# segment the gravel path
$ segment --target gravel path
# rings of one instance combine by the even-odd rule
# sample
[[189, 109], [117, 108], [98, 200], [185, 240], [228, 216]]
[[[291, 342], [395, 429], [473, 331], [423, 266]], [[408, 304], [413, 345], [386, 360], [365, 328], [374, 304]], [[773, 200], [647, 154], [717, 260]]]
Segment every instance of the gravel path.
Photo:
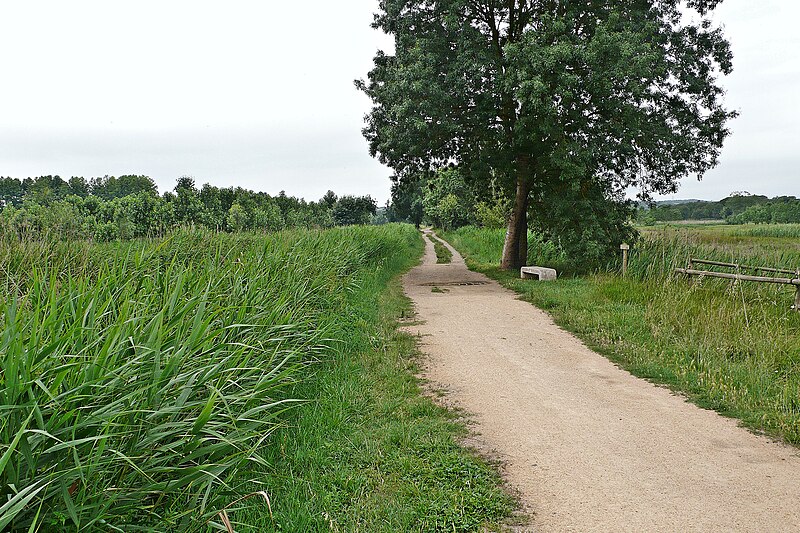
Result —
[[523, 531], [766, 531], [800, 531], [800, 455], [797, 450], [749, 433], [731, 420], [688, 403], [671, 392], [634, 377], [584, 346], [580, 341], [555, 325], [549, 316], [482, 275], [470, 272], [454, 249], [452, 265], [436, 265], [433, 247], [427, 238], [425, 261], [404, 278], [405, 293], [414, 301], [420, 324], [408, 329], [422, 336], [422, 349], [426, 354], [426, 375], [435, 387], [445, 389], [448, 401], [466, 410], [473, 418], [480, 448], [490, 451], [504, 463], [503, 474], [521, 498], [532, 521]]

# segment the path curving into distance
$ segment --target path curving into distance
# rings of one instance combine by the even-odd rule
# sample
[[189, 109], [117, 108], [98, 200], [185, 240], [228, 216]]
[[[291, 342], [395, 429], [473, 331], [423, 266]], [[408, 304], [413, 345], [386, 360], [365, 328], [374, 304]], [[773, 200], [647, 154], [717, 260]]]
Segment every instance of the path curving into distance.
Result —
[[474, 421], [479, 447], [503, 461], [503, 475], [519, 494], [532, 520], [522, 531], [614, 531], [748, 531], [781, 532], [800, 531], [800, 451], [738, 428], [737, 422], [696, 406], [667, 390], [630, 375], [584, 345], [572, 335], [557, 327], [548, 315], [481, 274], [469, 271], [455, 249], [451, 265], [437, 265], [432, 243], [427, 238], [424, 262], [404, 277], [405, 293], [413, 300], [420, 324], [407, 329], [421, 336], [421, 348], [425, 356], [425, 375], [434, 387], [446, 390], [447, 401], [466, 410]]

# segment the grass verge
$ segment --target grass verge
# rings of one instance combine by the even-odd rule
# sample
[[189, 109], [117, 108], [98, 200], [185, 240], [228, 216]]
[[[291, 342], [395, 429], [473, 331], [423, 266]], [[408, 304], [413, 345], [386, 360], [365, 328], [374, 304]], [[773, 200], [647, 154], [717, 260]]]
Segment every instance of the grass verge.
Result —
[[493, 259], [501, 254], [495, 236], [476, 237], [476, 230], [471, 228], [463, 232], [449, 232], [442, 236], [464, 255], [470, 268], [485, 273], [521, 295], [526, 300], [550, 313], [557, 324], [574, 333], [591, 347], [632, 373], [680, 392], [699, 405], [739, 419], [748, 427], [796, 445], [800, 443], [800, 314], [788, 309], [793, 296], [785, 287], [736, 284], [708, 280], [693, 284], [671, 275], [672, 268], [681, 264], [689, 254], [705, 254], [709, 257], [779, 265], [794, 263], [790, 245], [753, 255], [754, 244], [732, 250], [726, 240], [718, 247], [709, 246], [707, 235], [691, 240], [691, 250], [674, 251], [680, 246], [671, 240], [643, 241], [631, 265], [631, 274], [626, 280], [610, 273], [563, 279], [549, 284], [518, 280], [518, 273], [501, 271]]
[[494, 469], [458, 444], [467, 431], [457, 417], [421, 394], [415, 338], [397, 329], [398, 321], [411, 315], [410, 302], [403, 294], [399, 276], [415, 264], [423, 248], [419, 238], [407, 250], [398, 250], [379, 269], [361, 279], [358, 289], [348, 296], [348, 308], [339, 317], [342, 335], [337, 338], [335, 353], [314, 367], [313, 373], [292, 391], [292, 396], [313, 399], [305, 408], [294, 411], [261, 456], [271, 467], [263, 472], [259, 486], [270, 492], [274, 516], [265, 513], [263, 504], [251, 503], [230, 516], [240, 522], [237, 531], [383, 531], [460, 532], [492, 529], [515, 509], [514, 501], [501, 489], [501, 481]]
[[437, 238], [433, 234], [429, 234], [428, 237], [434, 245], [435, 253], [437, 257], [437, 264], [450, 264], [452, 261], [452, 252]]

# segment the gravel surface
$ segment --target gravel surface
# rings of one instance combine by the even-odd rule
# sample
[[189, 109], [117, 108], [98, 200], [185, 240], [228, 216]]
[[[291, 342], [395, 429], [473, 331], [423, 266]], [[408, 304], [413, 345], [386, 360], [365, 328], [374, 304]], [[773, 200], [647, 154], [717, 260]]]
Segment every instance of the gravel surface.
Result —
[[455, 249], [451, 265], [437, 265], [432, 243], [427, 239], [424, 263], [404, 277], [405, 292], [414, 302], [420, 324], [407, 328], [421, 337], [421, 347], [426, 356], [425, 373], [434, 388], [446, 390], [446, 402], [464, 409], [472, 417], [477, 447], [502, 461], [502, 473], [519, 497], [532, 520], [522, 531], [800, 531], [800, 456], [798, 450], [753, 434], [737, 426], [737, 422], [686, 402], [683, 398], [620, 369], [554, 324], [549, 316], [481, 274], [469, 271]]

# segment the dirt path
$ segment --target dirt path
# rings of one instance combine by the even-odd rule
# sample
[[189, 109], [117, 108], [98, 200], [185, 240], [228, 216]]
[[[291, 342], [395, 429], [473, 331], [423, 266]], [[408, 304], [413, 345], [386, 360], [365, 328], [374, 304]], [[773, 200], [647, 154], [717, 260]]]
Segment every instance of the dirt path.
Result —
[[[555, 326], [549, 316], [482, 275], [468, 271], [455, 249], [453, 265], [436, 265], [432, 244], [426, 239], [425, 263], [411, 271], [404, 280], [406, 293], [413, 299], [421, 325], [410, 328], [422, 336], [422, 347], [427, 356], [427, 378], [447, 392], [448, 399], [473, 415], [481, 446], [494, 451], [505, 464], [504, 473], [533, 516], [529, 531], [800, 531], [800, 456], [797, 450], [770, 441], [738, 427], [736, 422], [688, 403], [666, 390], [634, 377], [585, 347], [579, 340]], [[433, 291], [434, 285], [447, 292]]]

